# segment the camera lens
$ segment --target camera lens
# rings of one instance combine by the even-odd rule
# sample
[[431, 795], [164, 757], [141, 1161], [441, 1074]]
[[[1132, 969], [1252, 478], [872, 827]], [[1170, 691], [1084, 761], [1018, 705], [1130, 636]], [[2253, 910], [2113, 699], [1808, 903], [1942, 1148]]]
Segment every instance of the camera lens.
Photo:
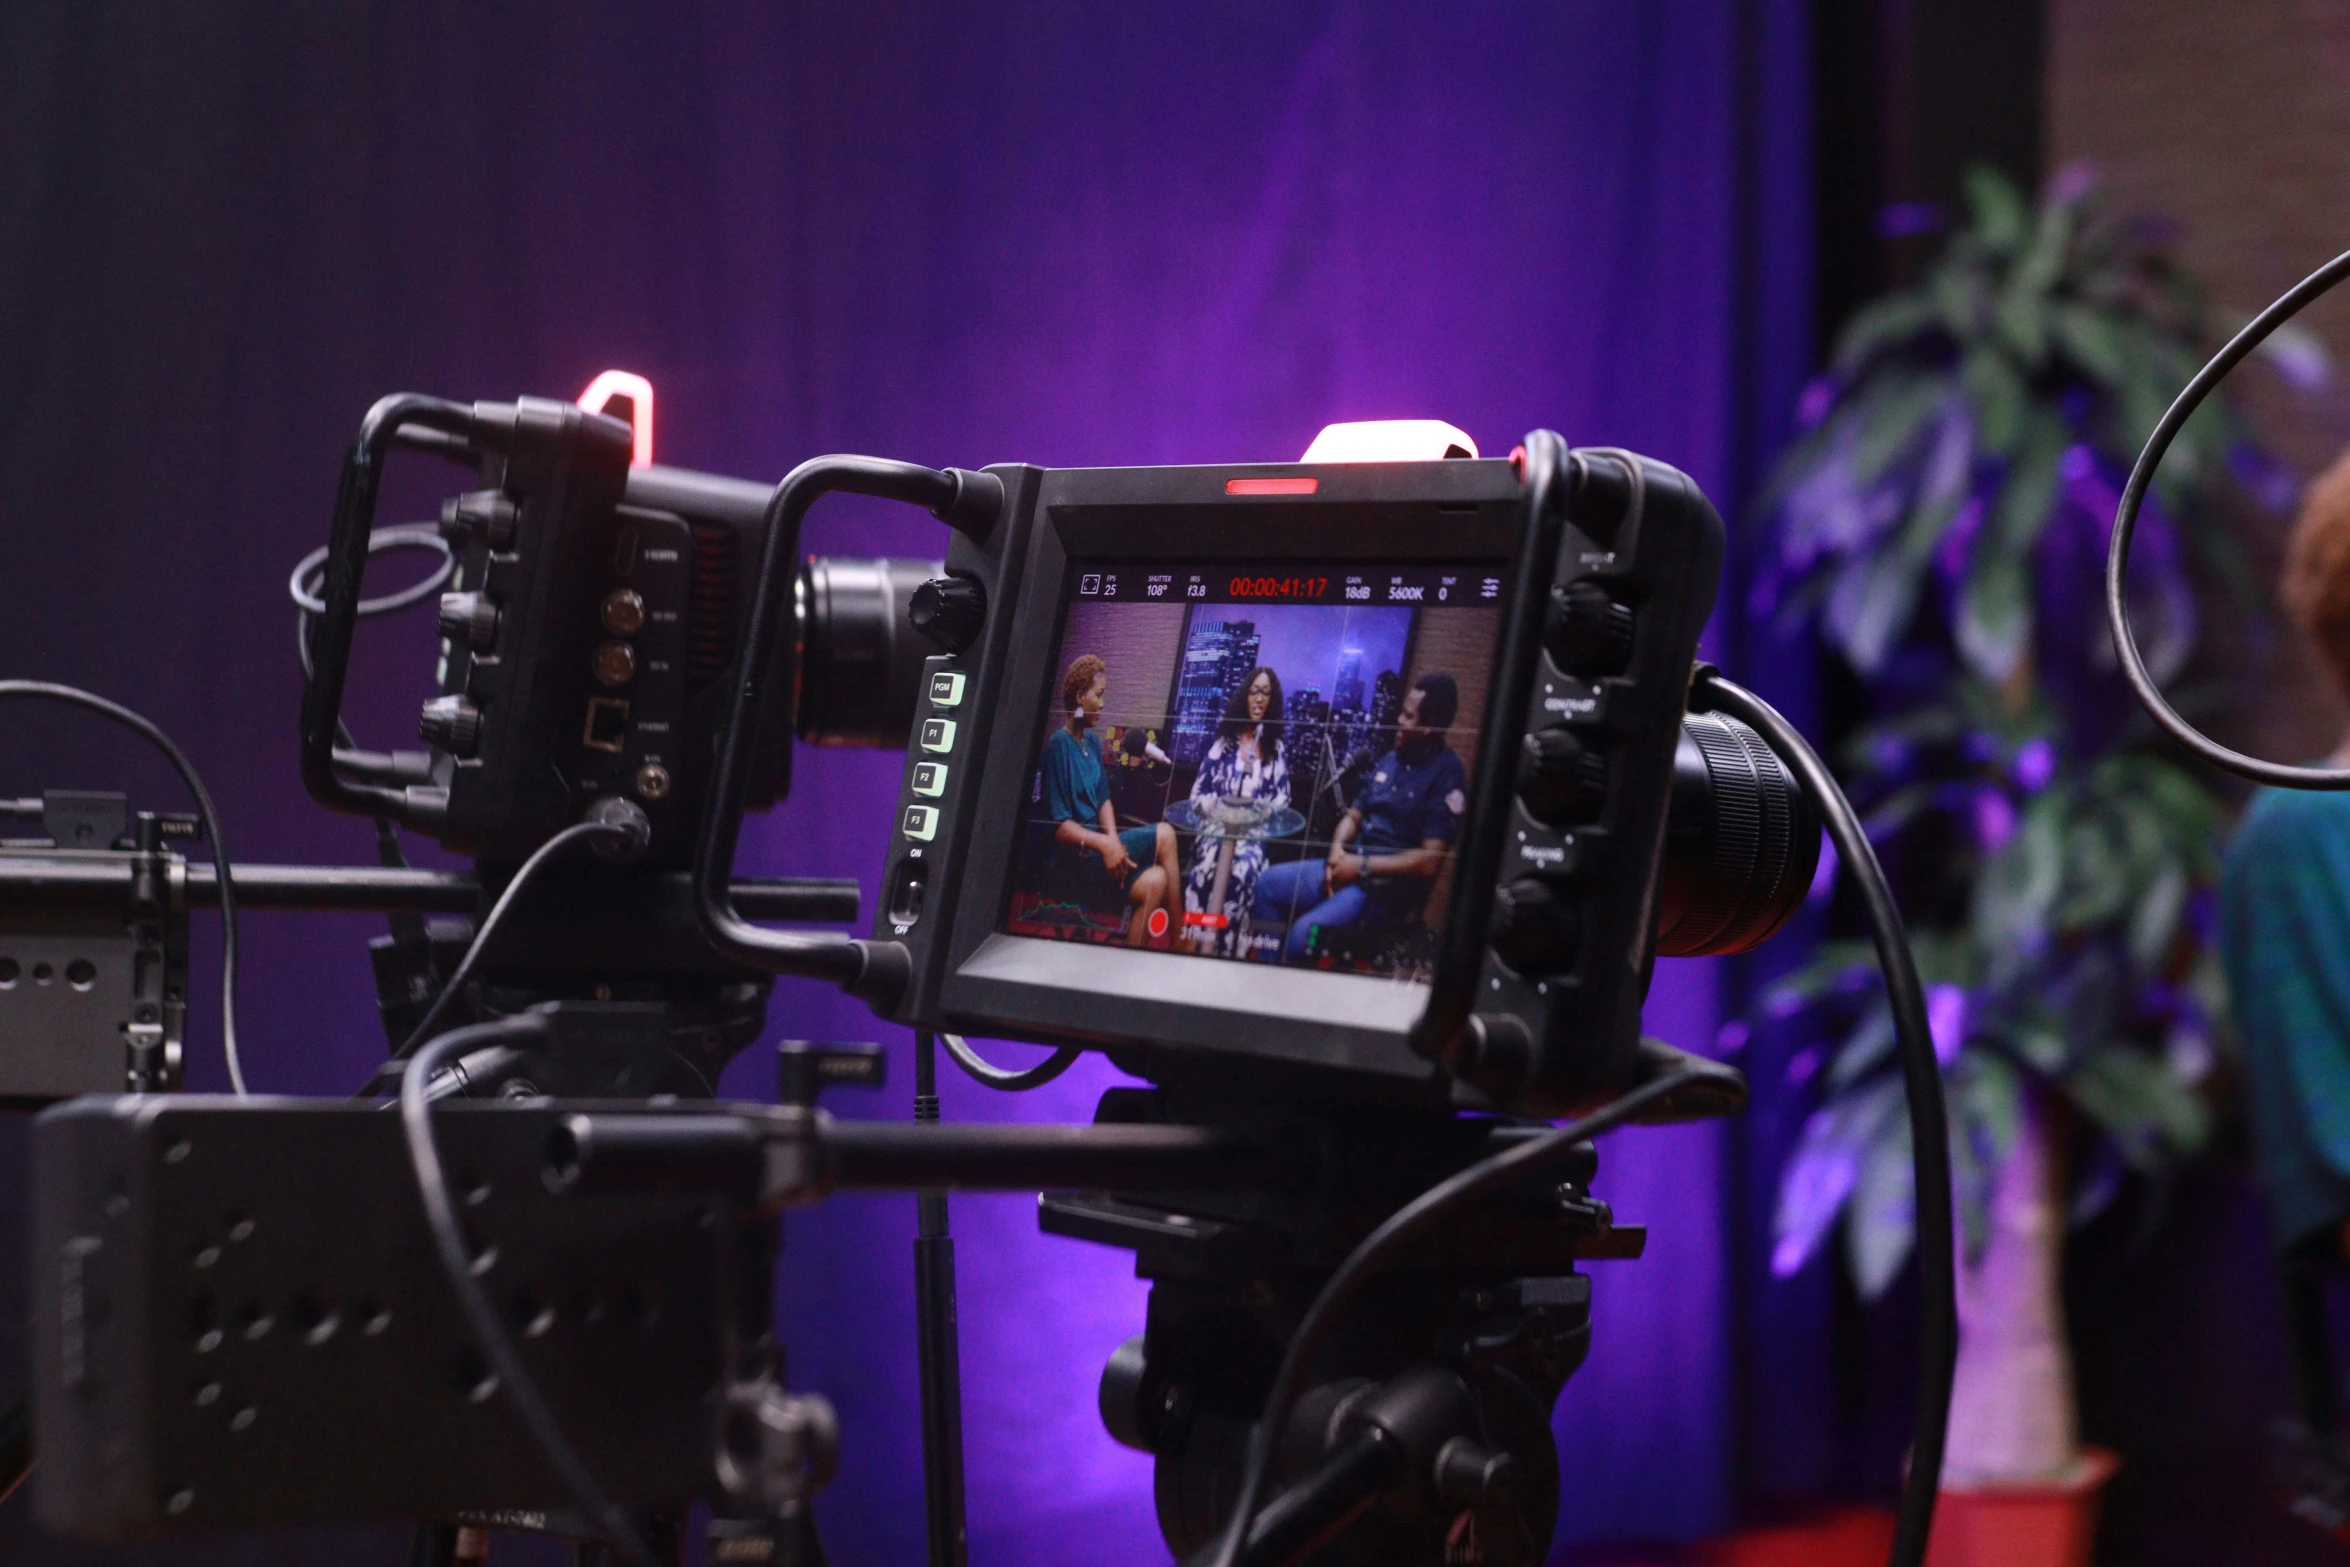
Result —
[[1819, 856], [1820, 822], [1816, 811], [1785, 767], [1751, 728], [1723, 714], [1698, 714], [1685, 718], [1676, 753], [1661, 883], [1657, 952], [1667, 957], [1741, 953], [1761, 943], [1786, 923], [1807, 894]]
[[916, 633], [907, 616], [913, 589], [944, 571], [943, 562], [906, 559], [859, 559], [816, 557], [803, 564], [797, 584], [795, 620], [799, 637], [799, 687], [796, 694], [797, 732], [802, 740], [821, 745], [903, 749], [911, 732], [926, 658], [938, 650]]

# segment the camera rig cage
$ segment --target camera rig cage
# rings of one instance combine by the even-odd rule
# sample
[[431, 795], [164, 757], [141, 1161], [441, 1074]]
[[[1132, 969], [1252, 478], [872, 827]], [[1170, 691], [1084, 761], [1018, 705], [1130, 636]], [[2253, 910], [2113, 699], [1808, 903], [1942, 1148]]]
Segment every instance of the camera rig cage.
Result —
[[[952, 1260], [939, 1194], [956, 1185], [1047, 1189], [1046, 1228], [1134, 1248], [1154, 1288], [1150, 1323], [1103, 1374], [1103, 1416], [1117, 1437], [1157, 1454], [1167, 1538], [1189, 1551], [1225, 1528], [1223, 1561], [1286, 1561], [1338, 1537], [1377, 1503], [1383, 1519], [1328, 1561], [1404, 1559], [1473, 1513], [1503, 1560], [1531, 1559], [1555, 1510], [1543, 1413], [1584, 1352], [1588, 1295], [1574, 1262], [1640, 1247], [1584, 1189], [1594, 1168], [1581, 1129], [1734, 1110], [1740, 1079], [1638, 1038], [1638, 1015], [1656, 955], [1741, 950], [1778, 928], [1808, 885], [1830, 784], [1782, 721], [1693, 662], [1722, 559], [1722, 524], [1684, 475], [1625, 451], [1576, 451], [1541, 431], [1508, 460], [1107, 470], [937, 470], [867, 458], [818, 458], [772, 489], [629, 464], [625, 426], [559, 403], [455, 404], [404, 395], [376, 405], [344, 470], [303, 723], [304, 780], [323, 804], [416, 827], [481, 858], [484, 884], [625, 801], [642, 864], [591, 867], [543, 891], [600, 940], [534, 942], [541, 991], [561, 994], [651, 930], [664, 939], [663, 975], [825, 977], [930, 1039], [947, 1027], [1103, 1051], [1161, 1087], [1110, 1095], [1092, 1129], [910, 1128], [854, 1183], [922, 1187], [925, 1333], [946, 1324], [944, 1387], [925, 1343], [925, 1440], [952, 1424]], [[1020, 836], [1069, 608], [1094, 567], [1197, 581], [1218, 570], [1491, 583], [1486, 682], [1429, 960], [1412, 977], [1218, 962], [1041, 939], [1005, 929]], [[829, 1187], [777, 1176], [859, 1144], [802, 1109], [611, 1107], [545, 1124], [483, 1112], [497, 1162], [588, 1204], [718, 1196], [698, 1214], [772, 1213]], [[397, 443], [477, 464], [490, 484], [443, 512], [463, 559], [443, 612], [442, 692], [423, 714], [429, 752], [370, 756], [340, 736], [339, 709], [384, 455]], [[871, 740], [916, 725], [873, 935], [861, 942], [752, 926], [769, 907], [729, 881], [743, 811], [781, 797], [793, 738]], [[162, 1122], [82, 1105], [44, 1121], [44, 1239], [61, 1258], [119, 1212], [93, 1160], [172, 1156]], [[839, 490], [922, 504], [956, 531], [946, 562], [906, 598], [903, 562], [832, 575], [797, 556], [808, 507]], [[1347, 1291], [1431, 1217], [1484, 1195], [1509, 1244], [1419, 1251], [1372, 1338], [1323, 1336]], [[1888, 899], [1871, 902], [1911, 1072], [1922, 1207], [1948, 1219], [1929, 1046]], [[192, 1103], [177, 1113], [232, 1165], [258, 1167], [272, 1140], [324, 1174], [337, 1139], [290, 1130], [299, 1107]], [[443, 1511], [500, 1495], [561, 1496], [549, 1470], [526, 1462], [493, 1486], [421, 1488], [407, 1502]], [[1922, 1434], [1948, 1360], [1929, 1355], [1918, 1453], [1924, 1500], [1905, 1502], [1902, 1551], [1921, 1550], [1939, 1444]], [[175, 1325], [142, 1319], [140, 1344], [73, 1333], [59, 1294], [54, 1359], [77, 1343], [119, 1373]], [[152, 1181], [139, 1236], [203, 1227], [208, 1198]], [[89, 1502], [102, 1529], [174, 1529], [170, 1493]], [[705, 1325], [672, 1344], [783, 1404], [772, 1365], [744, 1370]], [[630, 1034], [631, 1004], [543, 999], [590, 1041]], [[960, 1466], [932, 1480], [933, 1560], [957, 1559]], [[118, 1259], [115, 1287], [138, 1299], [182, 1264], [169, 1245]], [[811, 635], [831, 599], [875, 602], [863, 639]], [[687, 547], [732, 566], [758, 552], [747, 605], [731, 568], [617, 581], [679, 565]], [[454, 1285], [494, 1267], [495, 1239], [454, 1240]], [[1509, 1120], [1614, 1098], [1567, 1133]], [[675, 630], [723, 631], [685, 682]], [[1829, 822], [1855, 868], [1875, 866], [1848, 811]], [[696, 941], [675, 947], [688, 846]], [[103, 1468], [94, 1424], [64, 1462]], [[712, 1471], [691, 1461], [675, 1486], [712, 1495]], [[1107, 988], [1127, 998], [1122, 1017], [1081, 1002]], [[1268, 1475], [1288, 1489], [1259, 1517], [1253, 1503]], [[917, 665], [904, 626], [939, 650]], [[755, 1339], [755, 1308], [725, 1326]]]
[[[843, 489], [927, 504], [957, 529], [922, 622], [944, 649], [929, 659], [872, 937], [851, 956], [756, 932], [719, 895], [766, 751], [759, 724], [784, 669], [746, 669], [725, 735], [697, 891], [712, 943], [764, 968], [839, 977], [887, 1018], [921, 1027], [1094, 1048], [1157, 1083], [1265, 1083], [1297, 1096], [1557, 1114], [1627, 1086], [1639, 1066], [1639, 1014], [1657, 954], [1743, 950], [1778, 927], [1810, 883], [1818, 819], [1762, 743], [1719, 718], [1683, 724], [1698, 635], [1712, 604], [1724, 549], [1722, 523], [1696, 486], [1670, 467], [1620, 450], [1569, 451], [1556, 435], [1537, 431], [1511, 459], [1078, 470], [1006, 466], [966, 475], [846, 458], [804, 464], [778, 491], [751, 625], [778, 619], [800, 521], [817, 497]], [[1346, 589], [1425, 602], [1445, 583], [1495, 610], [1478, 651], [1485, 693], [1427, 982], [1285, 966], [1207, 962], [1008, 933], [1005, 926], [1064, 626], [1084, 588], [1120, 571], [1143, 589], [1214, 597], [1216, 580], [1306, 582], [1309, 601]]]

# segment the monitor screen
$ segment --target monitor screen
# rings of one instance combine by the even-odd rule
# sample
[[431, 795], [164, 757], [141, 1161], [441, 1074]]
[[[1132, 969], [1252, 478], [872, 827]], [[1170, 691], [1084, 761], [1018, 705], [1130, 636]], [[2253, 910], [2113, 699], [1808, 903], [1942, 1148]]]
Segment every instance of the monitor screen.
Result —
[[1075, 561], [1070, 566], [1053, 677], [1043, 701], [1003, 929], [1007, 934], [1416, 981], [1431, 973], [1506, 594], [1500, 564]]

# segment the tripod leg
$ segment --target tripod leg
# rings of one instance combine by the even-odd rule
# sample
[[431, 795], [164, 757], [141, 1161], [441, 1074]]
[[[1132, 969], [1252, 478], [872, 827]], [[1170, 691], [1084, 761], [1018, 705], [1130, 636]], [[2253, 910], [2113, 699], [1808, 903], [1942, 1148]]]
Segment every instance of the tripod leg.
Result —
[[[918, 1338], [929, 1567], [966, 1567], [967, 1553], [958, 1334], [953, 1244], [948, 1225], [947, 1199], [943, 1192], [924, 1192], [918, 1196], [918, 1234], [915, 1245]], [[917, 1032], [916, 1121], [935, 1124], [939, 1110], [936, 1092], [936, 1041], [930, 1030]]]

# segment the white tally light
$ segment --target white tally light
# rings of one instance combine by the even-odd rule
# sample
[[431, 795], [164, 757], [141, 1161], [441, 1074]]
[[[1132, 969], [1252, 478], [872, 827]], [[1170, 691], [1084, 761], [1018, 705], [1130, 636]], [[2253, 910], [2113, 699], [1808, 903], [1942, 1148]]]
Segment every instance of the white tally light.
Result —
[[1350, 463], [1436, 460], [1455, 457], [1475, 458], [1480, 454], [1472, 438], [1457, 427], [1444, 421], [1415, 419], [1336, 423], [1324, 426], [1300, 460], [1309, 463]]

